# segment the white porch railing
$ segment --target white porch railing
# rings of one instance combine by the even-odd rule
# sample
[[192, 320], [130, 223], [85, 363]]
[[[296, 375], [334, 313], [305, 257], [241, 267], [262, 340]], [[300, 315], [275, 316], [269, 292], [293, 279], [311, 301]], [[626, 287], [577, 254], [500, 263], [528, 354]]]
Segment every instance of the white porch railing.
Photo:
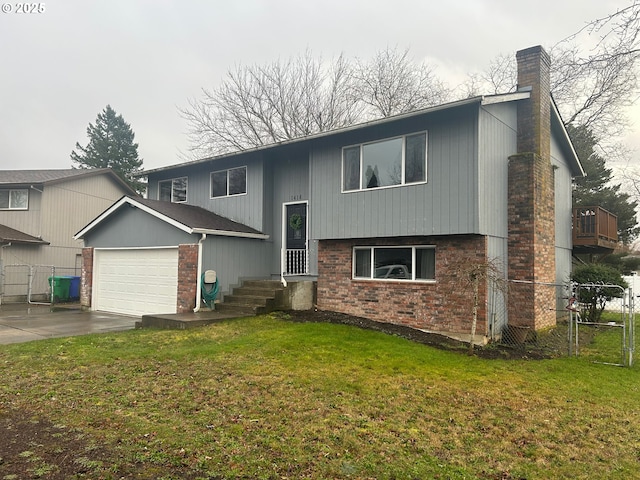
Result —
[[282, 275], [305, 275], [309, 273], [309, 253], [308, 249], [283, 249], [282, 260]]

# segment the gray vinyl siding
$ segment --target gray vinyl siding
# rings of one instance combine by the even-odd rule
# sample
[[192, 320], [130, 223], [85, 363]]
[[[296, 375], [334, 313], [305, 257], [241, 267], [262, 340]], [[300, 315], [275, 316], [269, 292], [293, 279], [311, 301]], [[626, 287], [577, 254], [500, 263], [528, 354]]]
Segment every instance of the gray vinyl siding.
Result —
[[568, 293], [567, 287], [562, 287], [569, 284], [572, 267], [572, 178], [570, 169], [563, 155], [556, 138], [552, 136], [551, 147], [551, 159], [554, 169], [555, 191], [555, 210], [556, 258], [556, 282], [559, 286], [557, 288], [557, 307], [562, 310], [566, 304]]
[[[385, 237], [415, 235], [433, 235], [479, 233], [477, 167], [477, 108], [473, 106], [427, 116], [421, 116], [382, 128], [364, 129], [337, 137], [329, 142], [317, 143], [311, 152], [311, 199], [310, 208], [311, 228], [316, 239]], [[342, 147], [422, 131], [428, 131], [427, 162], [427, 182], [423, 184], [407, 185], [345, 193], [341, 192]]]
[[238, 285], [242, 279], [257, 278], [268, 278], [270, 274], [270, 255], [271, 243], [263, 240], [229, 237], [211, 236], [203, 244], [202, 266], [203, 272], [210, 269], [216, 271], [220, 289], [219, 300], [225, 294], [230, 293], [233, 286]]
[[[93, 229], [85, 236], [86, 244], [96, 248], [136, 248], [174, 246], [182, 244], [196, 244], [202, 237], [198, 234], [189, 234], [153, 216], [134, 208], [125, 206], [100, 225]], [[211, 269], [217, 272], [220, 283], [221, 294], [230, 292], [230, 287], [238, 283], [241, 278], [262, 278], [270, 276], [270, 251], [272, 244], [268, 241], [235, 237], [212, 236], [208, 235], [203, 245], [202, 266], [204, 270]]]
[[200, 235], [191, 235], [153, 216], [132, 207], [124, 206], [119, 209], [116, 215], [112, 215], [84, 236], [86, 245], [93, 247], [100, 248], [143, 247], [174, 246], [181, 244], [197, 243], [200, 238]]
[[[504, 290], [497, 286], [490, 283], [487, 285], [488, 291], [488, 318], [489, 330], [488, 334], [492, 336], [500, 334], [508, 323], [508, 314], [505, 294]], [[499, 237], [487, 236], [487, 257], [490, 264], [500, 272], [501, 278], [505, 283], [508, 278], [508, 243], [506, 237]]]
[[[273, 207], [272, 231], [273, 247], [271, 270], [273, 274], [280, 274], [280, 253], [283, 246], [283, 212], [285, 204], [303, 203], [310, 200], [309, 189], [310, 178], [309, 167], [309, 153], [305, 150], [296, 152], [293, 156], [284, 156], [272, 159], [270, 163], [270, 169], [273, 173], [271, 184]], [[307, 236], [309, 242], [311, 275], [317, 273], [317, 241], [314, 237], [313, 229], [310, 224]], [[309, 203], [307, 213], [309, 216], [311, 207]]]
[[480, 109], [479, 136], [479, 167], [478, 172], [480, 233], [505, 238], [508, 234], [508, 157], [517, 153], [517, 108], [514, 102], [506, 104], [489, 105]]
[[555, 184], [556, 233], [556, 245], [561, 248], [572, 249], [572, 178], [570, 169], [557, 144], [557, 140], [552, 137], [551, 148], [551, 160], [554, 168]]
[[[149, 176], [149, 189], [148, 198], [153, 199], [158, 199], [158, 181], [183, 177], [187, 177], [188, 181], [186, 203], [202, 207], [215, 213], [263, 232], [270, 226], [265, 220], [264, 205], [265, 194], [264, 165], [262, 154], [253, 152], [194, 165], [186, 164], [171, 171], [157, 173]], [[210, 183], [211, 172], [214, 172], [243, 166], [247, 166], [247, 193], [225, 197], [211, 198]]]

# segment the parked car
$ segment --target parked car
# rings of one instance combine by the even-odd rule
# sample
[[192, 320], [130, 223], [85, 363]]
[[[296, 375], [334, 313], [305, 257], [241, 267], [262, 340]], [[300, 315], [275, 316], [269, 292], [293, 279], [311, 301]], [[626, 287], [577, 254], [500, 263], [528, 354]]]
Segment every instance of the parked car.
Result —
[[398, 264], [392, 265], [387, 265], [376, 268], [375, 273], [375, 278], [402, 279], [411, 279], [411, 274], [406, 266]]

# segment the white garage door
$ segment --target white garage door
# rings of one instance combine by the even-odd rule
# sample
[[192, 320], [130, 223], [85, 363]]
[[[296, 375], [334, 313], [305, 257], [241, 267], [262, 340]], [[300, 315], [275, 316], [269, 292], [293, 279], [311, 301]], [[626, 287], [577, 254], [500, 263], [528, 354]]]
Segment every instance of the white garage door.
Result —
[[149, 314], [176, 313], [178, 266], [178, 247], [172, 248], [138, 249], [94, 250], [93, 310], [96, 310], [138, 316]]

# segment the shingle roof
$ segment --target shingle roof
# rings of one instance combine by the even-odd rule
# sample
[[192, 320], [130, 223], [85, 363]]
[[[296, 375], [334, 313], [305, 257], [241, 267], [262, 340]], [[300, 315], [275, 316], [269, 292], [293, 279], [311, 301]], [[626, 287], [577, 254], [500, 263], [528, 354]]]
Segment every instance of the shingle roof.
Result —
[[249, 226], [239, 223], [200, 207], [186, 204], [168, 202], [128, 196], [124, 196], [75, 235], [74, 239], [81, 239], [96, 226], [100, 224], [112, 215], [116, 215], [119, 210], [126, 204], [140, 209], [190, 234], [205, 234], [263, 239], [269, 238], [269, 236]]
[[24, 184], [35, 183], [39, 184], [48, 182], [86, 174], [88, 170], [72, 169], [52, 169], [50, 170], [4, 170], [0, 171], [0, 184]]
[[27, 234], [4, 225], [0, 225], [0, 243], [6, 244], [7, 243], [34, 244], [48, 244], [50, 243], [41, 239]]
[[127, 197], [134, 201], [142, 204], [171, 219], [184, 225], [194, 230], [206, 230], [254, 234], [260, 235], [262, 232], [240, 223], [231, 220], [200, 207], [186, 204], [168, 202], [156, 200]]
[[55, 169], [33, 170], [0, 170], [0, 186], [15, 185], [49, 184], [64, 181], [70, 179], [84, 176], [103, 175], [109, 175], [131, 193], [135, 193], [111, 168], [91, 168], [89, 169]]

